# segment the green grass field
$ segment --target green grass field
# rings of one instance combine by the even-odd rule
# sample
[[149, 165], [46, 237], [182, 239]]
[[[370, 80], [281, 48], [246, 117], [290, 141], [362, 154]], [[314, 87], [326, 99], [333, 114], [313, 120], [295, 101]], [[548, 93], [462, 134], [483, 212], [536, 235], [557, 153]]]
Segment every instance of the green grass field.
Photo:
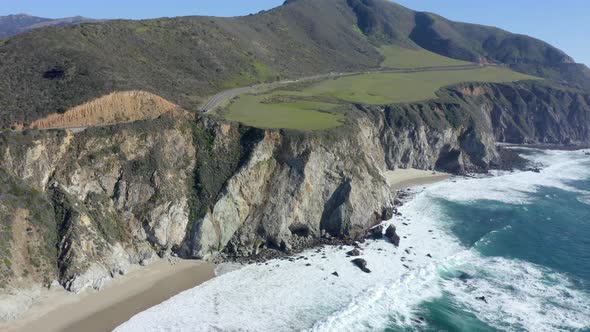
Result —
[[349, 76], [317, 82], [298, 90], [276, 90], [265, 94], [240, 96], [230, 105], [224, 115], [227, 119], [262, 128], [283, 128], [303, 130], [318, 130], [336, 127], [343, 124], [344, 115], [338, 114], [335, 110], [339, 104], [358, 103], [375, 105], [416, 102], [436, 98], [436, 92], [443, 87], [463, 82], [491, 82], [495, 83], [534, 79], [534, 77], [514, 72], [504, 68], [485, 67], [484, 68], [448, 71], [433, 71], [409, 73], [380, 73]]
[[403, 48], [399, 46], [391, 45], [383, 45], [378, 50], [385, 59], [382, 63], [381, 66], [385, 68], [396, 68], [403, 69], [438, 66], [455, 66], [468, 65], [473, 63], [450, 58], [422, 49], [413, 49]]
[[299, 100], [294, 102], [266, 103], [263, 101], [270, 95], [245, 95], [238, 98], [234, 103], [230, 105], [229, 110], [225, 115], [226, 119], [243, 123], [252, 126], [262, 128], [277, 128], [307, 130], [316, 130], [327, 129], [343, 125], [344, 115], [328, 112], [339, 105], [315, 101]]
[[334, 98], [344, 102], [350, 102], [368, 104], [385, 104], [415, 102], [435, 98], [438, 90], [443, 87], [463, 82], [490, 82], [495, 83], [534, 79], [534, 77], [514, 72], [504, 68], [485, 67], [484, 68], [448, 71], [433, 71], [410, 73], [381, 73], [350, 76], [337, 79], [319, 82], [306, 88], [299, 92], [292, 93], [284, 90], [285, 95], [289, 95], [313, 97]]

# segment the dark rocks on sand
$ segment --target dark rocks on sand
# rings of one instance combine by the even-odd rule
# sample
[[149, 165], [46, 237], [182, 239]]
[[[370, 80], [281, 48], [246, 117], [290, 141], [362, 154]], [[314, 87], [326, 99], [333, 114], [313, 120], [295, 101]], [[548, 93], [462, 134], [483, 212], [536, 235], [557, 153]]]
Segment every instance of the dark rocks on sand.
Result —
[[383, 225], [378, 225], [370, 229], [370, 233], [373, 239], [381, 239], [383, 235], [383, 231], [384, 227]]
[[396, 230], [395, 226], [391, 225], [386, 229], [385, 234], [385, 236], [397, 247], [399, 247], [400, 241], [400, 237], [396, 234]]
[[357, 259], [353, 259], [351, 262], [361, 269], [362, 271], [366, 273], [370, 273], [371, 271], [371, 270], [367, 268], [367, 261], [361, 258], [355, 258]]
[[357, 257], [355, 256], [360, 256], [360, 252], [359, 249], [355, 248], [354, 249], [346, 253], [348, 256], [352, 256]]

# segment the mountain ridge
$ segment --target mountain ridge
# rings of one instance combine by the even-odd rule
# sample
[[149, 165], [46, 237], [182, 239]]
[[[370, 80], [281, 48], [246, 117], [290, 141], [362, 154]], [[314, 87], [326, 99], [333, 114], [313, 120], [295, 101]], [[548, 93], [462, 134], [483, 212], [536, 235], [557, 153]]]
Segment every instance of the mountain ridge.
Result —
[[20, 13], [18, 14], [13, 14], [4, 16], [0, 16], [0, 39], [12, 37], [17, 35], [23, 33], [48, 26], [64, 26], [83, 23], [101, 22], [102, 20], [93, 19], [80, 16], [67, 17], [54, 19], [34, 16], [24, 13]]

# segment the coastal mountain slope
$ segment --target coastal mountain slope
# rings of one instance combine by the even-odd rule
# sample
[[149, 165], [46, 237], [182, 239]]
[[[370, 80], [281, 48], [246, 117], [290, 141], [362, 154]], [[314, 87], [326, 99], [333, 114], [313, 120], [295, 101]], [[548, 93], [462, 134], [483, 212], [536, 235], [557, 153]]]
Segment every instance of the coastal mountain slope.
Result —
[[25, 32], [49, 26], [64, 26], [99, 21], [79, 16], [55, 19], [38, 17], [25, 14], [17, 14], [15, 15], [0, 16], [0, 39], [11, 37]]
[[97, 24], [85, 24], [66, 27], [49, 27], [0, 42], [0, 70], [4, 73], [0, 80], [0, 122], [4, 128], [21, 123], [30, 123], [49, 114], [64, 112], [73, 107], [116, 91], [139, 90], [156, 94], [188, 110], [196, 110], [206, 97], [225, 89], [284, 78], [294, 78], [321, 73], [363, 70], [378, 67], [384, 59], [377, 48], [383, 45], [396, 45], [408, 48], [423, 48], [439, 54], [462, 60], [505, 64], [519, 71], [582, 87], [590, 87], [590, 75], [583, 65], [572, 64], [573, 60], [561, 51], [541, 41], [489, 27], [452, 22], [432, 14], [415, 12], [385, 0], [294, 0], [272, 10], [238, 18], [187, 17], [137, 21], [110, 21]]
[[[42, 28], [0, 42], [0, 199], [0, 308], [0, 320], [15, 319], [39, 297], [41, 287], [62, 287], [75, 293], [88, 288], [101, 289], [106, 283], [133, 268], [173, 254], [184, 258], [258, 260], [294, 252], [322, 243], [349, 243], [366, 238], [370, 228], [395, 214], [397, 197], [384, 174], [400, 167], [456, 173], [485, 172], [492, 168], [511, 169], [495, 146], [497, 142], [516, 143], [590, 144], [590, 92], [584, 88], [589, 70], [545, 42], [487, 27], [451, 22], [432, 14], [417, 13], [384, 0], [291, 0], [276, 9], [238, 18], [189, 17], [140, 21], [118, 21]], [[276, 103], [289, 104], [297, 96], [309, 104], [330, 103], [347, 88], [348, 102], [337, 105], [347, 121], [329, 129], [313, 131], [262, 128], [195, 111], [209, 95], [231, 88], [287, 78], [298, 78], [332, 72], [324, 77], [328, 90], [299, 81], [276, 98]], [[404, 75], [376, 73], [340, 77], [337, 73], [374, 69], [385, 62], [407, 64], [395, 54], [420, 54], [419, 65], [425, 68], [431, 60], [463, 64], [455, 59], [496, 64], [546, 78], [541, 80], [492, 66], [469, 71], [508, 72], [516, 79], [448, 80], [449, 76], [464, 77], [466, 69], [415, 72], [412, 67]], [[421, 89], [437, 77], [442, 83], [413, 99], [391, 99], [391, 90], [378, 91], [374, 81], [364, 89], [346, 80], [387, 75], [397, 86], [411, 82]], [[317, 88], [322, 101], [310, 100], [306, 90]], [[374, 105], [357, 98], [362, 94], [368, 98], [382, 97]]]
[[509, 84], [464, 84], [442, 91], [438, 101], [370, 107], [358, 105], [358, 116], [346, 126], [325, 131], [307, 133], [254, 128], [198, 116], [182, 110], [167, 111], [156, 119], [88, 129], [78, 133], [61, 130], [7, 132], [0, 134], [0, 293], [16, 312], [1, 313], [0, 320], [13, 318], [33, 301], [27, 289], [57, 282], [69, 291], [78, 292], [86, 288], [100, 288], [111, 279], [130, 270], [133, 265], [146, 264], [172, 253], [187, 258], [249, 257], [271, 249], [290, 252], [299, 250], [319, 242], [324, 233], [342, 242], [365, 238], [369, 228], [393, 215], [395, 195], [383, 174], [397, 168], [437, 169], [455, 173], [481, 172], [503, 163], [496, 149], [495, 142], [565, 144], [590, 141], [590, 94], [539, 86], [532, 82]]

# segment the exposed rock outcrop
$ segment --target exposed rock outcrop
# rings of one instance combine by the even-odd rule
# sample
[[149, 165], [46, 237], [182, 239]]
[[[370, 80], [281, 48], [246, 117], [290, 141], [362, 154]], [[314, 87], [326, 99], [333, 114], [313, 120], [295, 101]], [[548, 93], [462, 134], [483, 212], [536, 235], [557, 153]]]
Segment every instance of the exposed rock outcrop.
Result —
[[[337, 134], [329, 137], [322, 134], [288, 134], [267, 129], [246, 157], [242, 166], [227, 181], [216, 200], [197, 222], [191, 233], [192, 240], [186, 245], [192, 256], [207, 257], [229, 245], [228, 249], [240, 255], [254, 254], [259, 246], [287, 249], [291, 247], [290, 238], [294, 234], [303, 232], [313, 237], [320, 237], [323, 231], [332, 237], [363, 238], [370, 227], [380, 222], [382, 213], [385, 208], [392, 206], [394, 198], [381, 174], [384, 166], [383, 155], [372, 135], [366, 136], [362, 129], [355, 134], [348, 135]], [[213, 146], [226, 144], [224, 135], [217, 135]]]
[[[23, 207], [28, 215], [35, 216], [28, 219], [29, 227], [45, 237], [41, 243], [57, 250], [47, 250], [39, 257], [47, 257], [49, 266], [57, 266], [57, 270], [43, 269], [35, 264], [28, 266], [29, 273], [22, 273], [12, 268], [4, 269], [0, 281], [4, 284], [13, 284], [23, 280], [35, 281], [33, 271], [41, 270], [48, 279], [37, 282], [49, 283], [53, 277], [68, 289], [76, 292], [88, 287], [100, 289], [104, 282], [119, 274], [125, 274], [131, 264], [146, 263], [158, 253], [180, 244], [185, 237], [189, 211], [188, 205], [191, 194], [191, 182], [195, 161], [195, 151], [191, 129], [184, 114], [179, 113], [148, 123], [139, 123], [107, 128], [96, 128], [75, 135], [62, 131], [26, 132], [3, 135], [0, 147], [0, 171], [5, 172], [4, 181], [19, 194], [13, 199], [18, 202], [19, 197], [28, 196]], [[0, 204], [6, 209], [14, 209], [11, 197], [17, 195], [11, 191], [2, 193]], [[9, 227], [15, 223], [2, 217], [2, 226]]]

